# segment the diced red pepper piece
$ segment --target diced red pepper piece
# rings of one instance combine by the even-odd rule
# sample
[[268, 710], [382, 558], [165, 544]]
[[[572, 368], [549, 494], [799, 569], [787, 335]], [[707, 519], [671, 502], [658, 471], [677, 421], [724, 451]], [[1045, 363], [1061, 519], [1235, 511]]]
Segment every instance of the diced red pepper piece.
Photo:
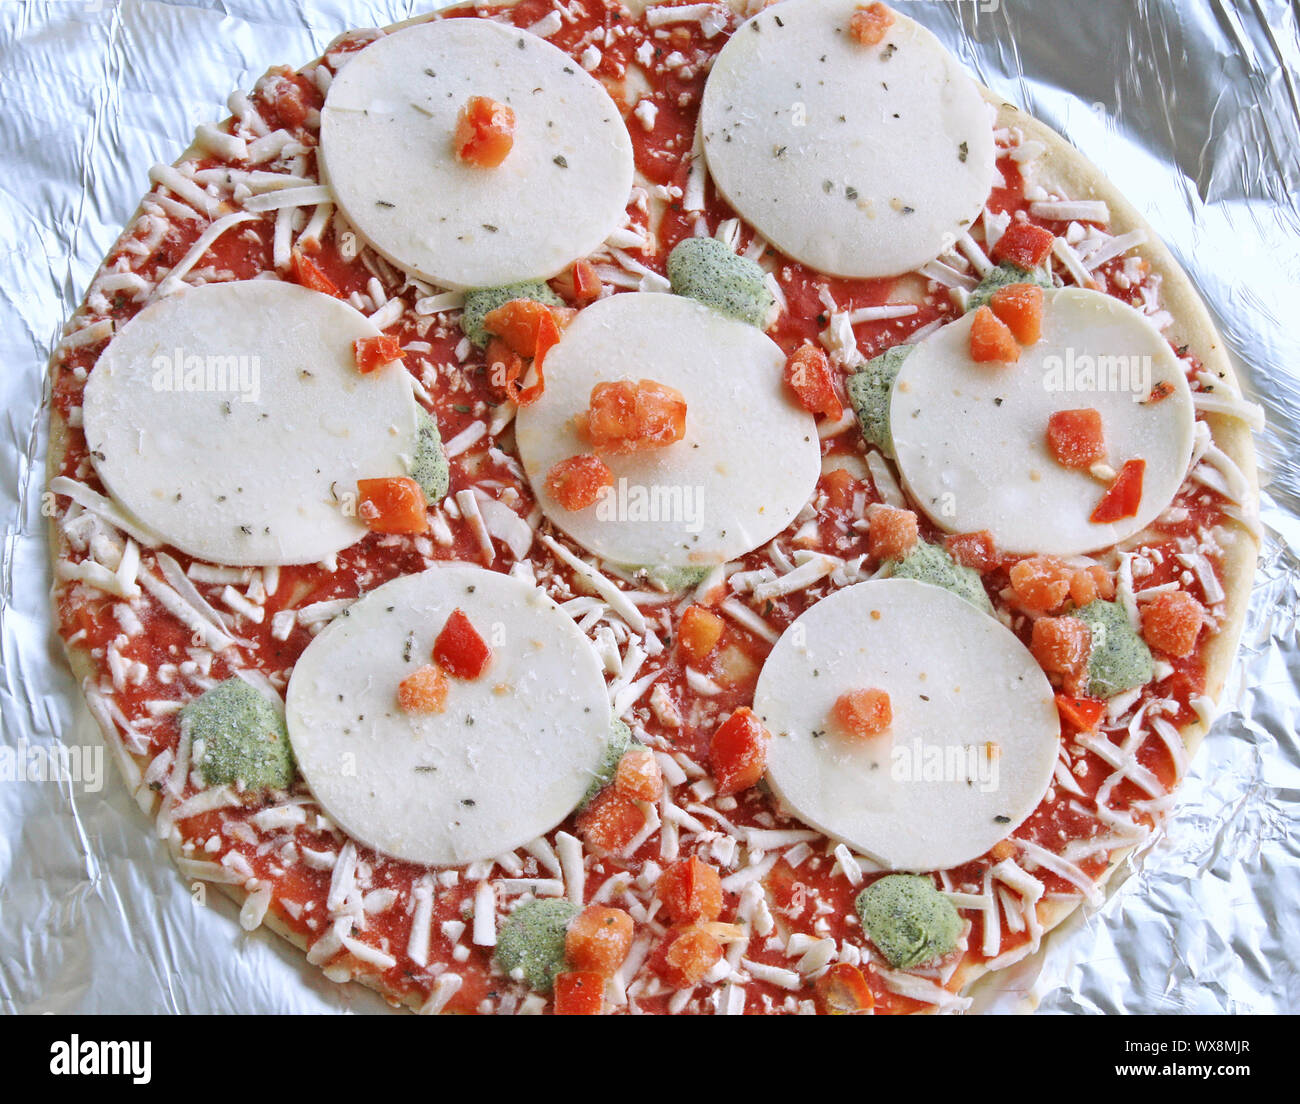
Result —
[[886, 5], [880, 2], [874, 2], [868, 5], [859, 6], [852, 15], [850, 21], [850, 34], [854, 41], [865, 46], [879, 45], [895, 21], [894, 15]]
[[697, 667], [706, 660], [718, 643], [724, 627], [722, 619], [702, 606], [692, 605], [683, 613], [679, 629], [677, 645], [679, 656], [686, 665]]
[[583, 971], [569, 971], [556, 974], [554, 985], [554, 1015], [568, 1015], [591, 1016], [599, 1015], [603, 1008], [604, 978], [598, 973]]
[[805, 410], [815, 414], [821, 414], [833, 420], [841, 417], [843, 413], [843, 404], [835, 389], [834, 379], [827, 353], [810, 342], [806, 342], [788, 358], [785, 368], [785, 379]]
[[1005, 286], [994, 292], [989, 303], [991, 309], [996, 316], [1008, 326], [1020, 346], [1030, 346], [1040, 341], [1044, 299], [1044, 289], [1036, 285], [1022, 283]]
[[1055, 236], [1050, 231], [1026, 222], [1013, 221], [992, 249], [991, 256], [995, 261], [1011, 263], [1025, 270], [1031, 270], [1043, 264], [1053, 247]]
[[1067, 469], [1086, 470], [1096, 463], [1105, 459], [1106, 453], [1101, 413], [1093, 407], [1053, 412], [1049, 417], [1046, 435], [1047, 446], [1056, 461]]
[[572, 920], [566, 933], [565, 958], [573, 970], [605, 977], [613, 975], [626, 958], [633, 940], [634, 926], [631, 916], [622, 909], [590, 904]]
[[290, 262], [290, 271], [294, 282], [308, 289], [340, 298], [340, 290], [320, 267], [300, 250], [295, 248], [291, 253]]
[[692, 856], [675, 863], [662, 873], [656, 886], [656, 895], [661, 902], [663, 911], [670, 921], [682, 923], [715, 921], [721, 913], [723, 902], [723, 892], [718, 869]]
[[706, 930], [696, 925], [669, 930], [661, 949], [661, 957], [657, 954], [651, 964], [668, 985], [679, 989], [690, 988], [700, 983], [723, 956], [721, 944]]
[[446, 674], [438, 667], [432, 664], [422, 666], [400, 682], [398, 689], [399, 706], [407, 713], [441, 713], [444, 709], [449, 686]]
[[1090, 517], [1091, 522], [1099, 524], [1110, 523], [1136, 516], [1141, 503], [1146, 462], [1142, 458], [1126, 461], [1119, 474], [1100, 500]]
[[1009, 327], [997, 317], [989, 307], [981, 306], [975, 312], [969, 336], [969, 348], [971, 359], [978, 363], [1013, 363], [1019, 360], [1020, 349]]
[[433, 658], [442, 668], [455, 677], [468, 680], [477, 679], [483, 674], [491, 663], [492, 651], [464, 612], [457, 607], [449, 617], [436, 638], [433, 650]]
[[588, 453], [564, 459], [552, 467], [546, 478], [546, 487], [549, 494], [566, 510], [575, 511], [587, 508], [599, 500], [604, 489], [614, 485], [614, 477], [608, 466], [598, 457]]
[[1008, 572], [1013, 594], [1024, 609], [1039, 612], [1050, 612], [1060, 606], [1069, 594], [1072, 570], [1055, 557], [1039, 556], [1018, 561]]
[[711, 741], [709, 754], [712, 773], [720, 796], [736, 794], [755, 785], [764, 774], [770, 734], [749, 707], [739, 707], [715, 732]]
[[578, 816], [576, 822], [578, 833], [590, 847], [604, 852], [621, 853], [645, 827], [645, 816], [634, 800], [621, 793], [613, 786], [607, 786], [595, 796]]
[[1205, 617], [1204, 608], [1189, 594], [1182, 591], [1159, 594], [1142, 606], [1141, 614], [1143, 639], [1153, 648], [1175, 658], [1184, 658], [1192, 654]]
[[814, 990], [819, 1004], [825, 1014], [855, 1014], [867, 1011], [875, 1006], [875, 998], [860, 970], [848, 963], [839, 962], [833, 965], [814, 983]]
[[495, 168], [503, 162], [513, 148], [516, 117], [512, 108], [485, 96], [472, 96], [460, 110], [453, 140], [457, 158], [464, 163], [481, 168]]
[[887, 730], [892, 723], [893, 717], [891, 699], [886, 691], [873, 688], [866, 688], [846, 692], [837, 698], [832, 708], [831, 718], [840, 731], [856, 741], [866, 741]]
[[988, 530], [981, 530], [976, 532], [953, 535], [946, 540], [945, 548], [957, 563], [975, 570], [982, 574], [990, 572], [997, 566], [998, 558], [993, 536]]
[[579, 305], [586, 305], [596, 300], [601, 294], [602, 284], [599, 276], [594, 266], [584, 258], [574, 262], [572, 269], [573, 297]]
[[359, 372], [364, 375], [401, 359], [403, 351], [398, 341], [389, 335], [378, 336], [358, 339], [353, 342], [354, 358]]
[[873, 559], [883, 561], [903, 558], [913, 549], [919, 538], [919, 524], [915, 512], [876, 503], [868, 508], [866, 514], [869, 527], [868, 538], [868, 550]]
[[428, 531], [427, 503], [420, 485], [410, 477], [386, 477], [359, 480], [357, 516], [369, 530], [389, 534], [416, 534]]
[[650, 802], [657, 801], [663, 792], [663, 782], [661, 770], [653, 752], [648, 748], [632, 748], [619, 759], [613, 783], [617, 790], [632, 799]]
[[1070, 696], [1057, 693], [1056, 698], [1058, 713], [1061, 718], [1078, 731], [1087, 732], [1096, 730], [1106, 712], [1106, 702], [1094, 699]]
[[1073, 678], [1082, 675], [1087, 666], [1091, 645], [1091, 629], [1082, 621], [1072, 616], [1038, 618], [1033, 624], [1030, 648], [1031, 653], [1045, 672]]
[[687, 404], [682, 394], [675, 389], [652, 380], [643, 379], [638, 382], [626, 380], [596, 384], [591, 391], [585, 431], [596, 450], [615, 454], [663, 448], [684, 439]]

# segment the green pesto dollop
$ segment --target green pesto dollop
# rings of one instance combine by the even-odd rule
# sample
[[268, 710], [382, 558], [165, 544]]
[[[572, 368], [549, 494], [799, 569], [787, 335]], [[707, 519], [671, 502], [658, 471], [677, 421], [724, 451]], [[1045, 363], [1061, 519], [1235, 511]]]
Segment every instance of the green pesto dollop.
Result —
[[583, 807], [603, 788], [612, 782], [621, 758], [635, 743], [631, 730], [627, 724], [616, 718], [611, 720], [610, 728], [602, 758], [596, 769], [593, 779], [579, 806]]
[[912, 350], [912, 345], [897, 345], [868, 361], [846, 379], [846, 389], [850, 403], [857, 417], [863, 437], [867, 444], [875, 447], [892, 460], [895, 456], [890, 429], [890, 407], [893, 385], [906, 358]]
[[947, 551], [940, 546], [919, 540], [912, 551], [903, 559], [895, 562], [892, 573], [894, 578], [907, 578], [941, 587], [952, 592], [986, 613], [993, 613], [992, 605], [978, 572], [973, 569], [957, 563]]
[[1027, 283], [1050, 289], [1054, 287], [1051, 277], [1043, 269], [1027, 270], [1010, 263], [1002, 263], [988, 273], [972, 292], [968, 301], [967, 310], [974, 310], [988, 303], [994, 293], [1000, 288], [1014, 284]]
[[437, 423], [424, 411], [419, 412], [416, 447], [410, 474], [422, 488], [427, 502], [432, 505], [442, 500], [449, 490], [449, 464], [444, 451]]
[[208, 786], [242, 784], [245, 789], [286, 788], [292, 783], [296, 770], [283, 715], [269, 699], [237, 676], [232, 676], [204, 693], [181, 709], [179, 717], [183, 732], [187, 733], [196, 748], [196, 765]]
[[962, 923], [955, 906], [926, 878], [914, 875], [894, 874], [879, 879], [858, 894], [855, 907], [864, 931], [873, 944], [893, 967], [910, 970], [956, 949]]
[[490, 335], [482, 326], [486, 315], [507, 302], [518, 299], [526, 299], [557, 307], [564, 305], [563, 301], [545, 282], [522, 282], [493, 288], [475, 289], [467, 292], [460, 323], [463, 331], [475, 346], [482, 348], [486, 346]]
[[1154, 676], [1154, 662], [1150, 650], [1140, 635], [1133, 627], [1125, 610], [1119, 603], [1098, 599], [1073, 614], [1091, 628], [1091, 646], [1088, 665], [1088, 693], [1090, 697], [1107, 699], [1123, 692], [1147, 684]]
[[498, 966], [508, 975], [518, 970], [531, 988], [540, 992], [549, 992], [553, 987], [556, 974], [561, 971], [565, 958], [565, 938], [568, 925], [580, 910], [576, 905], [564, 898], [543, 898], [525, 902], [511, 913], [500, 930], [494, 957]]
[[675, 294], [694, 298], [724, 314], [763, 329], [769, 325], [776, 301], [764, 281], [764, 270], [754, 261], [736, 254], [723, 242], [713, 238], [695, 237], [682, 240], [671, 252], [667, 261], [667, 274]]
[[647, 579], [659, 589], [671, 592], [683, 591], [697, 586], [704, 581], [712, 568], [706, 567], [685, 567], [651, 566], [646, 569]]

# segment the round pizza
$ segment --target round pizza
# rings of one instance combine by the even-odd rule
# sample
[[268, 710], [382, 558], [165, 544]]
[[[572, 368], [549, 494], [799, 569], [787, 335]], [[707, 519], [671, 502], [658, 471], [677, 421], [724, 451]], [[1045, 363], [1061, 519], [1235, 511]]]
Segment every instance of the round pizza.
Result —
[[185, 876], [233, 895], [243, 928], [271, 927], [326, 973], [426, 1013], [880, 1014], [966, 1010], [974, 981], [1026, 958], [1073, 909], [1099, 901], [1116, 866], [1163, 824], [1232, 663], [1258, 549], [1252, 406], [1242, 400], [1220, 337], [1189, 281], [1137, 212], [1060, 136], [977, 85], [928, 30], [879, 2], [677, 3], [523, 0], [449, 10], [388, 29], [345, 32], [312, 64], [272, 69], [174, 163], [149, 170], [151, 189], [95, 277], [54, 354], [51, 477], [57, 614], [70, 661], [131, 789]]

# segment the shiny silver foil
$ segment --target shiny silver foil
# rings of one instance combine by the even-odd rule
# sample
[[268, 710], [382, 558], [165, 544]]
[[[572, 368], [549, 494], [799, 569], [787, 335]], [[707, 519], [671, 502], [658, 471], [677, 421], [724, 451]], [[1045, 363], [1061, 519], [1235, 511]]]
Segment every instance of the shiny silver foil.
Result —
[[[1276, 0], [896, 0], [896, 6], [933, 29], [981, 81], [1069, 136], [1152, 222], [1204, 294], [1234, 355], [1247, 394], [1265, 406], [1270, 424], [1259, 439], [1265, 543], [1240, 655], [1217, 722], [1195, 761], [1165, 830], [1127, 863], [1104, 906], [1077, 915], [1046, 942], [1044, 951], [976, 990], [975, 1011], [1130, 1012], [1300, 1012], [1300, 748], [1296, 733], [1300, 696], [1300, 34], [1295, 5]], [[226, 97], [275, 64], [303, 65], [345, 28], [384, 25], [426, 11], [429, 4], [383, 0], [0, 0], [0, 514], [0, 755], [0, 1008], [9, 1012], [374, 1012], [387, 1006], [359, 985], [336, 986], [270, 932], [243, 933], [233, 907], [215, 891], [196, 901], [120, 780], [62, 657], [49, 604], [52, 581], [43, 509], [48, 351], [144, 190], [150, 164], [175, 160], [198, 123], [222, 118]]]

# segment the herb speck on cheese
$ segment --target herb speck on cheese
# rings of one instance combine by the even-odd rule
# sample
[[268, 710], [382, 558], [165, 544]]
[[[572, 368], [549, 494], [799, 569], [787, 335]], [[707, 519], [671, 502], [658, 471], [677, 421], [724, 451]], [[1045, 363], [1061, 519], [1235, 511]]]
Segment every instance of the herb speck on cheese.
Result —
[[553, 160], [554, 164], [561, 168], [567, 168], [568, 164], [567, 159], [561, 154], [554, 157]]

